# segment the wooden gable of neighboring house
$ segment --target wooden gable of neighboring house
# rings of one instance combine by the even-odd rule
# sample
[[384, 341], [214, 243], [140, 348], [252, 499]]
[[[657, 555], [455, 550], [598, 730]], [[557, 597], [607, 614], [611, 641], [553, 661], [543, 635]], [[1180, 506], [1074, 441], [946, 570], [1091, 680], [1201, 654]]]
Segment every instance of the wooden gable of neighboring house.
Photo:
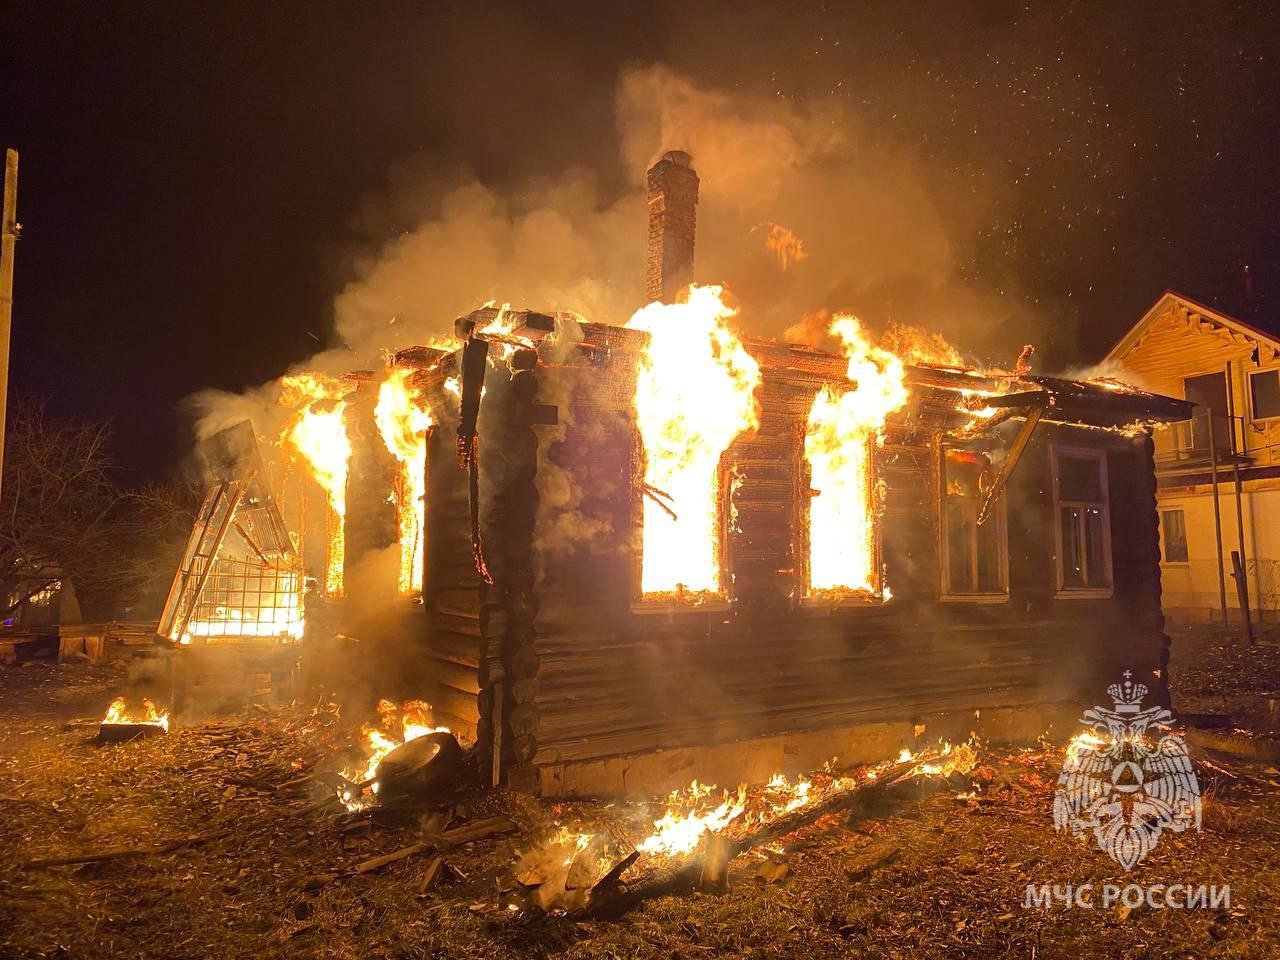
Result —
[[[1280, 419], [1255, 409], [1253, 375], [1280, 370], [1280, 337], [1167, 290], [1105, 357], [1103, 366], [1119, 368], [1123, 377], [1152, 392], [1208, 404], [1212, 397], [1218, 448], [1251, 457], [1253, 467], [1280, 465]], [[1205, 446], [1203, 433], [1209, 425], [1205, 422], [1197, 437], [1171, 429], [1156, 437], [1157, 460], [1173, 458], [1179, 446]], [[1222, 385], [1214, 397], [1213, 378], [1218, 378]], [[1260, 397], [1265, 385], [1258, 383]]]

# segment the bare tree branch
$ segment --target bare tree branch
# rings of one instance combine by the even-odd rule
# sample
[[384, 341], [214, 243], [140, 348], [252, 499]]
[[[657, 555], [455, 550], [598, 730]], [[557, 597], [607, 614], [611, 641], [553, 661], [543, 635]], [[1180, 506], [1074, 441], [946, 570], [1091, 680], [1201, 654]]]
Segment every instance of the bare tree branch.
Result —
[[196, 495], [182, 480], [132, 491], [122, 490], [108, 452], [110, 433], [107, 423], [50, 418], [42, 404], [20, 398], [9, 408], [0, 517], [0, 605], [11, 613], [25, 598], [63, 577], [72, 581], [86, 613], [97, 608], [107, 615], [156, 591], [155, 583], [171, 574], [174, 557], [194, 515]]

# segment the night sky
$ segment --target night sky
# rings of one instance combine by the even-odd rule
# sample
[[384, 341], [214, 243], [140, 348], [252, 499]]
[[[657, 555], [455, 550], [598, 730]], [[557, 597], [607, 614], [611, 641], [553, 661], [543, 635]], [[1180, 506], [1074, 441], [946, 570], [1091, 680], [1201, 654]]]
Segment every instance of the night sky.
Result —
[[[981, 197], [980, 223], [960, 252], [965, 280], [991, 286], [1016, 277], [1009, 292], [1048, 320], [1044, 362], [1060, 366], [1096, 360], [1167, 287], [1269, 326], [1280, 308], [1280, 18], [1270, 4], [707, 4], [358, 4], [316, 3], [7, 3], [0, 13], [0, 145], [18, 147], [22, 158], [11, 377], [13, 389], [46, 397], [55, 412], [113, 417], [118, 457], [136, 479], [158, 476], [178, 463], [190, 445], [179, 406], [183, 397], [205, 386], [236, 391], [270, 379], [331, 341], [334, 299], [364, 256], [383, 242], [367, 210], [409, 158], [464, 170], [500, 191], [580, 165], [593, 170], [605, 194], [627, 183], [612, 113], [620, 68], [663, 63], [701, 85], [806, 104], [835, 100], [859, 116], [864, 138], [906, 148], [926, 164], [940, 194]], [[1245, 265], [1253, 274], [1253, 299], [1246, 298]]]

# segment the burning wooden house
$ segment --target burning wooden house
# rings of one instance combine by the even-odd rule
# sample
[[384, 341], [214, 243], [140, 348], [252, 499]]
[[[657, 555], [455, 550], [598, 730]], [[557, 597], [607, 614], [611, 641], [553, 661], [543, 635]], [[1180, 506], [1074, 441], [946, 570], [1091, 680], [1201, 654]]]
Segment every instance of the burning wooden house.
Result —
[[[425, 600], [437, 719], [499, 748], [510, 781], [546, 794], [615, 792], [708, 776], [728, 782], [818, 766], [831, 756], [877, 758], [894, 753], [922, 725], [935, 734], [1038, 735], [1050, 725], [1060, 704], [1070, 713], [1123, 668], [1149, 674], [1162, 691], [1168, 643], [1162, 629], [1150, 434], [1132, 424], [1184, 416], [1183, 404], [1124, 388], [1028, 376], [995, 378], [930, 366], [900, 368], [902, 401], [882, 415], [841, 409], [841, 400], [870, 384], [851, 381], [846, 357], [772, 342], [745, 340], [741, 362], [759, 365], [734, 427], [707, 427], [679, 383], [646, 381], [648, 337], [643, 331], [584, 323], [577, 343], [540, 341], [495, 367], [487, 354], [507, 346], [478, 336], [422, 374], [428, 395], [441, 398], [454, 376], [462, 380], [462, 438], [436, 429], [428, 446]], [[667, 421], [644, 423], [646, 389], [674, 402]], [[528, 332], [542, 317], [517, 316]]]
[[733, 783], [815, 768], [836, 754], [846, 763], [888, 757], [920, 737], [1035, 737], [1057, 719], [1070, 720], [1125, 668], [1168, 699], [1150, 424], [1187, 418], [1187, 404], [1117, 384], [975, 370], [873, 345], [853, 317], [837, 317], [831, 328], [840, 352], [735, 336], [719, 289], [690, 286], [698, 180], [686, 154], [670, 153], [650, 171], [650, 303], [622, 327], [536, 312], [486, 308], [457, 320], [453, 346], [402, 350], [388, 374], [358, 374], [313, 392], [288, 435], [326, 494], [321, 555], [302, 558], [335, 609], [362, 552], [391, 551], [380, 591], [399, 614], [400, 680], [435, 708], [432, 721], [478, 743], [494, 779], [548, 796], [653, 791], [698, 778]]
[[908, 364], [870, 344], [852, 317], [836, 321], [842, 354], [732, 335], [718, 290], [696, 287], [674, 302], [665, 276], [689, 276], [697, 180], [685, 155], [669, 154], [650, 172], [650, 304], [624, 328], [529, 312], [483, 309], [457, 321], [460, 350], [411, 352], [397, 359], [440, 424], [426, 433], [425, 638], [437, 722], [475, 735], [496, 775], [547, 795], [653, 791], [697, 776], [733, 783], [817, 766], [837, 753], [846, 761], [891, 755], [916, 735], [1036, 736], [1128, 668], [1166, 696], [1167, 639], [1162, 632], [1151, 423], [1186, 418], [1186, 404], [1109, 382], [1079, 382], [1015, 373], [986, 375], [944, 364]]

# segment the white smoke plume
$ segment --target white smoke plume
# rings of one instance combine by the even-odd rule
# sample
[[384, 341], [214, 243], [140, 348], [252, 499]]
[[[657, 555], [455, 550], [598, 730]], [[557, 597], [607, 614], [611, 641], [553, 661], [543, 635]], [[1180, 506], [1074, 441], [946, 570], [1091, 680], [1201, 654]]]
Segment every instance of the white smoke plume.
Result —
[[[626, 71], [619, 79], [616, 101], [617, 143], [630, 186], [606, 197], [588, 171], [569, 169], [557, 180], [502, 194], [474, 180], [459, 183], [426, 204], [416, 225], [387, 242], [358, 265], [359, 275], [335, 299], [336, 331], [363, 365], [375, 361], [381, 350], [401, 348], [449, 332], [453, 318], [488, 300], [546, 311], [571, 310], [590, 320], [623, 324], [643, 302], [646, 233], [645, 170], [666, 149], [688, 150], [701, 180], [695, 275], [699, 282], [725, 283], [740, 302], [746, 333], [776, 337], [805, 315], [822, 308], [857, 312], [875, 329], [894, 321], [942, 332], [969, 352], [998, 346], [1001, 332], [1019, 344], [1031, 333], [1028, 316], [1017, 313], [1011, 289], [976, 286], [965, 280], [961, 251], [970, 247], [981, 224], [981, 198], [940, 196], [926, 163], [904, 149], [867, 136], [856, 116], [832, 107], [806, 108], [782, 99], [765, 99], [703, 88], [660, 65]], [[802, 240], [807, 257], [784, 269], [755, 227], [761, 223], [780, 224]], [[403, 179], [382, 205], [403, 211], [409, 196], [420, 202], [430, 191]]]
[[[334, 298], [335, 331], [341, 343], [298, 366], [334, 373], [379, 366], [388, 352], [450, 334], [453, 319], [489, 301], [548, 312], [571, 311], [589, 320], [621, 324], [643, 303], [646, 235], [645, 170], [666, 149], [687, 149], [700, 178], [695, 279], [726, 284], [741, 308], [740, 323], [747, 334], [778, 337], [807, 316], [823, 310], [853, 311], [874, 331], [899, 322], [942, 333], [969, 355], [1011, 362], [1006, 355], [1037, 334], [1031, 317], [1007, 281], [978, 284], [966, 278], [963, 251], [971, 249], [982, 224], [983, 198], [944, 196], [926, 160], [866, 130], [855, 113], [831, 105], [812, 106], [702, 87], [661, 65], [626, 70], [619, 78], [615, 101], [617, 153], [630, 181], [606, 192], [595, 172], [571, 167], [556, 178], [501, 191], [428, 159], [415, 158], [396, 170], [382, 195], [364, 200], [364, 225], [381, 224], [384, 238], [353, 263], [355, 277]], [[806, 255], [784, 269], [756, 226], [777, 224], [799, 237]], [[201, 435], [246, 409], [265, 405], [206, 394], [196, 400], [204, 416]]]

